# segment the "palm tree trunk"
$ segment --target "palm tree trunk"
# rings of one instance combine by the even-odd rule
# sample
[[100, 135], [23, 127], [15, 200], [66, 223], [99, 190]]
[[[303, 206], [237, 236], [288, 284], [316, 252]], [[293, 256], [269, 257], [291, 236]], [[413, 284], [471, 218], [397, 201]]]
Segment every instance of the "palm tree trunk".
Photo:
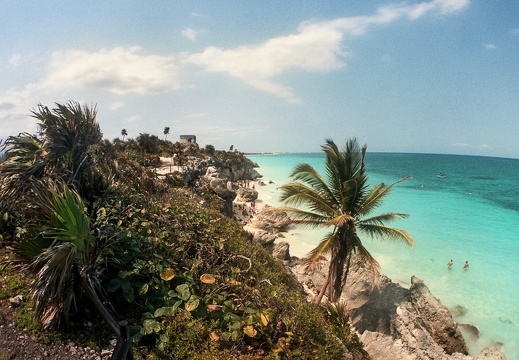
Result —
[[121, 336], [119, 324], [115, 320], [103, 304], [94, 290], [92, 285], [86, 273], [83, 272], [81, 278], [81, 283], [86, 295], [93, 303], [96, 308], [99, 312], [102, 317], [108, 324], [112, 329], [116, 336]]
[[327, 288], [328, 288], [330, 277], [329, 273], [328, 273], [326, 278], [320, 291], [315, 301], [316, 304], [320, 304], [325, 293]]

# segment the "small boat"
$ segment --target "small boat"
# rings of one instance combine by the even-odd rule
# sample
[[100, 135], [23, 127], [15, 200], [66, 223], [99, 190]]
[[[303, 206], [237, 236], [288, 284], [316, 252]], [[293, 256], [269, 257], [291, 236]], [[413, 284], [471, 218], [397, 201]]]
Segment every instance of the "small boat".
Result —
[[445, 178], [448, 176], [444, 173], [440, 173], [436, 175], [438, 176], [437, 177], [441, 179]]

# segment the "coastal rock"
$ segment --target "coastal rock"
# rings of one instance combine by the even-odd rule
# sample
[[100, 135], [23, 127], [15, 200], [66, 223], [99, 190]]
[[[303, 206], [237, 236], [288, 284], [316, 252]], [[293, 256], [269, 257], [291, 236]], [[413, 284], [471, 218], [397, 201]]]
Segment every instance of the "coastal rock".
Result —
[[245, 202], [251, 202], [257, 200], [258, 196], [258, 192], [255, 190], [250, 188], [240, 187], [239, 187], [237, 191], [237, 197], [238, 201]]
[[233, 201], [236, 197], [236, 186], [231, 182], [224, 179], [216, 178], [212, 178], [209, 184], [210, 187], [218, 196], [224, 200], [224, 208], [221, 210], [223, 214], [229, 217], [233, 217]]
[[463, 329], [464, 334], [468, 336], [470, 339], [474, 341], [478, 339], [479, 337], [479, 332], [478, 328], [470, 324], [459, 324], [459, 325], [462, 331]]
[[286, 213], [277, 211], [271, 211], [269, 206], [265, 206], [255, 217], [252, 222], [251, 225], [256, 228], [264, 230], [270, 232], [275, 233], [283, 230], [285, 226], [284, 224], [288, 219]]
[[288, 260], [290, 259], [290, 255], [289, 250], [290, 246], [288, 242], [284, 241], [282, 241], [278, 243], [275, 243], [272, 252], [272, 256], [277, 259], [282, 260]]
[[447, 354], [459, 353], [468, 354], [468, 347], [458, 327], [458, 325], [452, 318], [451, 314], [446, 306], [438, 299], [433, 296], [429, 290], [421, 280], [413, 275], [411, 282], [410, 292], [413, 304], [420, 318], [427, 324], [428, 330], [435, 342], [443, 348]]
[[274, 242], [277, 238], [278, 237], [274, 234], [263, 230], [261, 230], [254, 233], [253, 240], [258, 242], [259, 243], [264, 246], [268, 246], [274, 243]]
[[464, 307], [460, 305], [455, 305], [451, 310], [452, 315], [455, 317], [460, 317], [466, 314], [468, 310]]
[[[350, 313], [350, 317], [353, 328], [359, 333], [367, 351], [373, 359], [471, 359], [463, 355], [468, 353], [466, 344], [448, 309], [437, 299], [432, 296], [430, 292], [420, 279], [413, 277], [411, 289], [407, 289], [393, 282], [388, 278], [375, 272], [362, 261], [358, 256], [354, 254], [346, 286], [341, 301], [345, 302]], [[313, 296], [318, 293], [324, 281], [325, 275], [307, 274], [299, 265], [292, 268], [306, 289], [310, 289]], [[323, 269], [327, 269], [327, 264], [323, 264]]]
[[506, 356], [501, 350], [496, 348], [486, 347], [473, 359], [476, 360], [507, 360]]

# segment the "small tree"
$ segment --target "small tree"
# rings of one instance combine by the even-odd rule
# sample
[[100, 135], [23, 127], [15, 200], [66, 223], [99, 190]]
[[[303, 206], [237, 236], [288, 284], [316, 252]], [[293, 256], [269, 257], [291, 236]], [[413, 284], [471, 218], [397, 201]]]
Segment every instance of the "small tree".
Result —
[[205, 149], [208, 154], [213, 155], [215, 152], [215, 147], [212, 145], [209, 144], [205, 146]]

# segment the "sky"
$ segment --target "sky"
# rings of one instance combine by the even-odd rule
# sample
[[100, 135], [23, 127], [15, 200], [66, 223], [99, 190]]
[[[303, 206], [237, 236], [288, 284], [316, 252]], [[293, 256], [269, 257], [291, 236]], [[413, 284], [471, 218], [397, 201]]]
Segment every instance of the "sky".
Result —
[[30, 113], [40, 104], [51, 107], [73, 100], [97, 109], [97, 118], [106, 139], [114, 140], [125, 128], [132, 139], [144, 132], [163, 137], [164, 127], [170, 127], [169, 140], [176, 140], [181, 135], [194, 134], [201, 148], [210, 143], [217, 149], [227, 150], [232, 146], [242, 152], [295, 152], [318, 151], [328, 137], [340, 145], [353, 136], [374, 152], [445, 153], [519, 158], [519, 0], [346, 1], [270, 0], [257, 1], [61, 0], [1, 0], [0, 8], [0, 139], [23, 132], [36, 133], [37, 123]]

